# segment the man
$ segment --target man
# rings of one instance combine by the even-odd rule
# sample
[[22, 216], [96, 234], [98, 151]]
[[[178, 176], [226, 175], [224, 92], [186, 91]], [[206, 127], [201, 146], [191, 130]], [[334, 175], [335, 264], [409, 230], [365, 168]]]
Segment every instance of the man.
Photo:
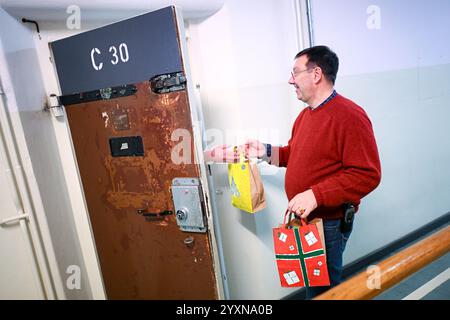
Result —
[[[319, 217], [323, 219], [328, 267], [331, 287], [338, 285], [341, 281], [343, 253], [352, 228], [353, 221], [351, 213], [357, 211], [361, 199], [377, 187], [381, 178], [381, 170], [379, 157], [371, 123], [365, 111], [353, 102], [337, 93], [334, 88], [339, 63], [337, 55], [326, 46], [315, 46], [299, 52], [296, 56], [289, 83], [294, 87], [298, 99], [309, 105], [301, 111], [294, 124], [291, 137], [287, 146], [277, 147], [262, 143], [256, 140], [251, 140], [241, 147], [249, 157], [260, 157], [277, 166], [287, 167], [285, 179], [285, 190], [289, 201], [288, 208], [300, 218], [310, 220]], [[307, 298], [310, 299], [330, 288], [328, 287], [307, 287]], [[349, 214], [344, 222], [345, 212]]]

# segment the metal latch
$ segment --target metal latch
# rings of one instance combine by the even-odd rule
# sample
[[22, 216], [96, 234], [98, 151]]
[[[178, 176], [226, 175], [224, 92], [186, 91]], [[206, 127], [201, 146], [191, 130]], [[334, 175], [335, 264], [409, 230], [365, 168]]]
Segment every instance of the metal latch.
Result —
[[138, 214], [144, 216], [146, 221], [154, 221], [154, 220], [159, 218], [160, 219], [166, 216], [173, 214], [173, 212], [169, 210], [165, 210], [161, 212], [156, 213], [148, 212], [148, 210], [143, 208], [142, 209], [138, 209], [137, 212]]
[[183, 72], [177, 72], [173, 73], [165, 74], [154, 77], [150, 80], [150, 84], [151, 90], [155, 93], [161, 94], [166, 93], [178, 91], [186, 89], [186, 84], [187, 80]]
[[203, 233], [207, 230], [205, 223], [203, 211], [204, 205], [199, 178], [176, 178], [172, 180], [172, 194], [177, 223], [179, 227], [182, 231]]

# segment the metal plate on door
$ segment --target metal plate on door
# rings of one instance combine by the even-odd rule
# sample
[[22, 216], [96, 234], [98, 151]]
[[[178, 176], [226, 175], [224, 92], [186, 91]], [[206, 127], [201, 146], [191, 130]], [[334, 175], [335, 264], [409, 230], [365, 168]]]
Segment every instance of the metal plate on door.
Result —
[[126, 157], [137, 156], [141, 157], [144, 156], [144, 150], [143, 141], [141, 136], [133, 136], [131, 137], [118, 137], [110, 138], [109, 141], [111, 152], [112, 157]]
[[176, 215], [177, 223], [181, 231], [192, 232], [205, 233], [206, 229], [203, 212], [203, 203], [200, 183], [198, 178], [176, 178], [172, 180], [172, 194]]

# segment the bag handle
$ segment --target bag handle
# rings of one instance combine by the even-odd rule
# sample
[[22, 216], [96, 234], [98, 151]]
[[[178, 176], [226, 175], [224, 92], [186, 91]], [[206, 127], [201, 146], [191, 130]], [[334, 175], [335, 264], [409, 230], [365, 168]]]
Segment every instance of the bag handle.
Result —
[[[292, 214], [293, 212], [288, 209], [286, 209], [286, 211], [284, 215], [283, 226], [286, 227], [290, 227], [290, 223], [292, 220]], [[300, 219], [302, 226], [307, 226], [305, 219]], [[289, 214], [288, 222], [286, 222], [286, 218], [288, 215]]]
[[234, 154], [239, 154], [239, 161], [238, 163], [242, 164], [246, 162], [250, 162], [246, 159], [245, 152], [239, 152], [238, 148], [237, 146], [233, 146], [233, 150]]

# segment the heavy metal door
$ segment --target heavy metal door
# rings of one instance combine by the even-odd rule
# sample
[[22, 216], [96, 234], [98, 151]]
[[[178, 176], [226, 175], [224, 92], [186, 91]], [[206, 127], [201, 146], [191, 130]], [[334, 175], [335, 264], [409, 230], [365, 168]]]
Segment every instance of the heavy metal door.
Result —
[[[174, 179], [183, 178], [195, 186], [181, 190], [186, 194], [193, 191], [199, 199], [200, 212], [204, 215], [204, 201], [201, 188], [198, 184], [200, 173], [195, 158], [192, 124], [176, 11], [174, 7], [169, 7], [51, 43], [52, 50], [62, 93], [60, 100], [65, 107], [106, 291], [108, 299], [217, 299], [217, 290], [207, 223], [203, 216], [204, 227], [180, 230], [179, 225], [188, 213], [175, 206]], [[183, 144], [189, 146], [180, 152], [177, 148], [181, 142], [173, 134], [178, 130], [185, 133]], [[185, 161], [180, 161], [176, 159], [179, 154]]]

